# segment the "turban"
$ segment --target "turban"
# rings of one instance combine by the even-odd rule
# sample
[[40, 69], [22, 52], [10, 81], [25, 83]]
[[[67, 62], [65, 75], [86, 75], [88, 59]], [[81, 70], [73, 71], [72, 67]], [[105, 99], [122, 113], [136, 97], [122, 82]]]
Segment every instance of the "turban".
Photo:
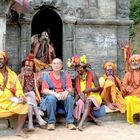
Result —
[[134, 60], [132, 61], [139, 60], [140, 60], [140, 55], [139, 54], [136, 54], [132, 55], [129, 59], [129, 63], [133, 62], [131, 61]]
[[114, 63], [110, 61], [109, 61], [107, 62], [103, 65], [103, 67], [105, 70], [107, 66], [111, 66], [114, 72], [116, 69], [116, 67]]
[[0, 55], [3, 56], [6, 62], [7, 64], [8, 62], [8, 55], [6, 51], [0, 51]]

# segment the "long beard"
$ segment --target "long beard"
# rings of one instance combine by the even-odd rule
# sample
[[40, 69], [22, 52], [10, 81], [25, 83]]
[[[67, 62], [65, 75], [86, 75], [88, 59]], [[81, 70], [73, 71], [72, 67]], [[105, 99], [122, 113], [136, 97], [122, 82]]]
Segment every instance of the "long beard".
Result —
[[132, 64], [130, 65], [131, 69], [136, 70], [136, 69], [140, 69], [140, 64]]
[[3, 69], [5, 66], [5, 64], [0, 62], [0, 69]]

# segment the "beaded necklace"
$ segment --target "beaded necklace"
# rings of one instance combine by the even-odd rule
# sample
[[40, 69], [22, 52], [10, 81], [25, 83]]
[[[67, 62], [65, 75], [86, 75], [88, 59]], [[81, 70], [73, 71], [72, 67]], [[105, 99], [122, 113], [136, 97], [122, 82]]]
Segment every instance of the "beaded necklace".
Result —
[[137, 82], [134, 75], [134, 71], [131, 71], [131, 82], [133, 86], [135, 89], [139, 87], [140, 85], [140, 73], [139, 71], [138, 80]]

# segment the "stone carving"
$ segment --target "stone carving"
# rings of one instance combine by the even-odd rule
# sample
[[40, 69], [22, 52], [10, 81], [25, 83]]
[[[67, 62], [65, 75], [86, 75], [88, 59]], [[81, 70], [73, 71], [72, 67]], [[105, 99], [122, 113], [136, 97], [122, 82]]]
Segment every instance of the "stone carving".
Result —
[[76, 9], [76, 13], [75, 13], [77, 18], [82, 18], [84, 14], [84, 12], [82, 8], [78, 8]]
[[90, 7], [96, 7], [97, 9], [98, 5], [98, 0], [85, 0], [87, 4], [88, 9]]
[[117, 3], [117, 13], [118, 17], [123, 18], [129, 18], [129, 11], [130, 13], [129, 6], [129, 2], [130, 1], [126, 0], [121, 1], [123, 0], [118, 0]]
[[60, 8], [63, 2], [63, 0], [31, 0], [30, 3], [33, 8], [36, 9], [44, 5], [45, 6], [49, 6], [57, 8]]

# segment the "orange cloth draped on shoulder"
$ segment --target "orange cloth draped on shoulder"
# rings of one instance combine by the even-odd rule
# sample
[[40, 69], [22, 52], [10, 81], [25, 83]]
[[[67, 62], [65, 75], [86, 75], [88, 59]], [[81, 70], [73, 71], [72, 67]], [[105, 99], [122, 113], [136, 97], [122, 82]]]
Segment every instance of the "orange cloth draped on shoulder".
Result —
[[[101, 93], [101, 96], [104, 102], [106, 103], [110, 102], [111, 103], [115, 103], [117, 107], [120, 111], [121, 113], [125, 113], [125, 101], [123, 97], [122, 96], [122, 89], [121, 80], [116, 76], [114, 76], [114, 81], [109, 79], [108, 80], [106, 75], [105, 73], [103, 77], [105, 82], [103, 88], [103, 89]], [[115, 67], [114, 63], [110, 62], [106, 62], [108, 63], [105, 63], [104, 68], [105, 70], [108, 65], [112, 67], [113, 71], [115, 71]]]
[[[126, 103], [127, 117], [127, 121], [129, 124], [133, 124], [134, 123], [134, 119], [133, 118], [134, 114], [140, 114], [140, 72], [139, 70], [137, 71], [134, 70], [133, 73], [131, 71], [126, 73], [123, 80], [123, 89], [126, 97], [125, 98]], [[132, 91], [128, 93], [126, 90], [128, 86], [131, 86], [132, 87]]]
[[[14, 72], [7, 67], [6, 68], [8, 75], [6, 84], [4, 90], [0, 90], [0, 118], [3, 118], [11, 116], [15, 114], [27, 114], [28, 110], [28, 106], [27, 104], [17, 103], [10, 101], [9, 99], [14, 96], [18, 97], [22, 97], [24, 96], [23, 91], [17, 76]], [[1, 87], [4, 83], [2, 82], [4, 82], [4, 78], [2, 74], [0, 72], [0, 85]], [[3, 55], [1, 52], [0, 55]]]

